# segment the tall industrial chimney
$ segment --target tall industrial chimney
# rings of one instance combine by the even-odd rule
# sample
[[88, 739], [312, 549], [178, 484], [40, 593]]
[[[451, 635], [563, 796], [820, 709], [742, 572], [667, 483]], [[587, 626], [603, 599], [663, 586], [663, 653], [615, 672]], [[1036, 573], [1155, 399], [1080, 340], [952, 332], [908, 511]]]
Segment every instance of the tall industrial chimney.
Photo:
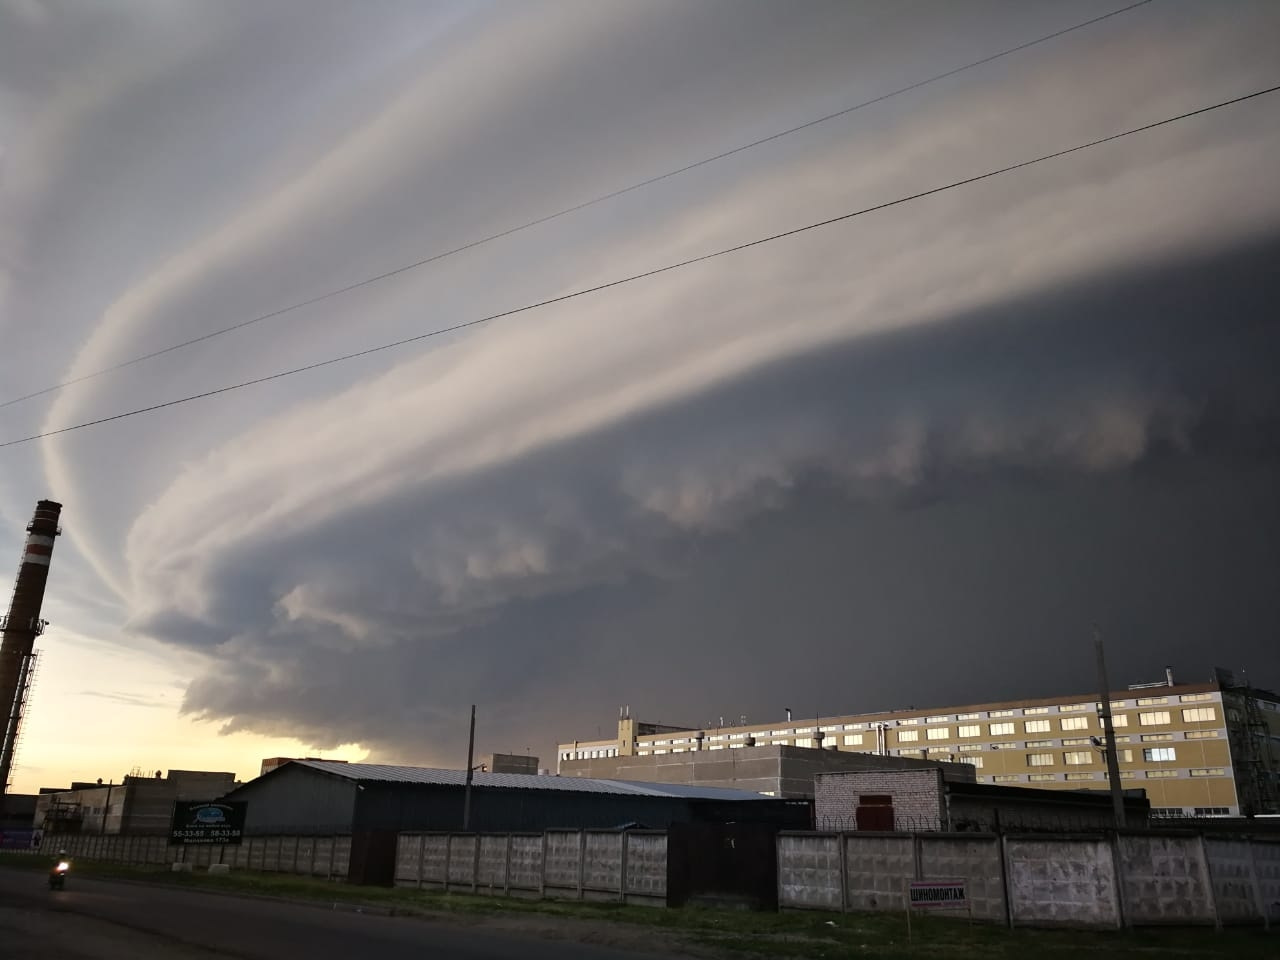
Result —
[[58, 523], [62, 505], [52, 501], [43, 500], [38, 502], [33, 518], [27, 528], [28, 534], [7, 616], [0, 620], [0, 708], [3, 712], [3, 738], [0, 742], [0, 807], [7, 792], [22, 715], [30, 682], [35, 638], [42, 633], [45, 623], [40, 616], [55, 537], [61, 533]]

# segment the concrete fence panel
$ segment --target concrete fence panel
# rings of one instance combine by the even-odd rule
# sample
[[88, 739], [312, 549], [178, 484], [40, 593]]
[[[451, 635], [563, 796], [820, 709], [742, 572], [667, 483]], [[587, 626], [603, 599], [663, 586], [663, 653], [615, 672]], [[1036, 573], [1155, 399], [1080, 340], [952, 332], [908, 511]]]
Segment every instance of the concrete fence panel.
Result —
[[470, 888], [476, 884], [475, 862], [477, 851], [477, 837], [473, 834], [454, 834], [449, 836], [449, 855], [448, 880], [450, 887], [459, 887]]
[[663, 833], [638, 833], [628, 831], [624, 835], [627, 846], [625, 880], [625, 893], [639, 902], [665, 901], [667, 893], [667, 835]]
[[1214, 897], [1220, 921], [1227, 924], [1261, 922], [1260, 891], [1254, 872], [1254, 859], [1250, 843], [1247, 839], [1225, 838], [1205, 838], [1205, 846], [1208, 859]]
[[247, 842], [250, 844], [249, 857], [249, 869], [257, 871], [264, 870], [266, 861], [266, 838], [259, 836], [247, 838]]
[[352, 839], [350, 834], [334, 838], [332, 877], [346, 879], [349, 873]]
[[539, 835], [511, 835], [509, 886], [514, 889], [530, 891], [539, 891], [542, 887], [543, 851], [543, 837]]
[[1255, 839], [1252, 845], [1253, 865], [1259, 888], [1260, 907], [1270, 924], [1280, 923], [1280, 841]]
[[622, 897], [622, 866], [624, 834], [619, 832], [586, 831], [583, 850], [584, 861], [582, 873], [585, 890], [597, 894], [610, 894], [614, 899]]
[[925, 834], [920, 837], [919, 866], [921, 879], [962, 879], [966, 881], [966, 891], [974, 917], [1003, 923], [1007, 917], [1004, 890], [1003, 868], [999, 840], [997, 836], [976, 836], [949, 834]]
[[1037, 837], [1006, 838], [1006, 867], [1014, 922], [1036, 925], [1057, 925], [1077, 927], [1118, 927], [1120, 923], [1116, 871], [1110, 843], [1102, 838]]
[[1197, 836], [1164, 836], [1144, 834], [1118, 836], [1116, 842], [1120, 871], [1125, 919], [1127, 923], [1137, 925], [1165, 923], [1216, 923], [1213, 889], [1201, 839]]
[[839, 836], [832, 834], [808, 834], [802, 835], [780, 834], [777, 839], [777, 878], [780, 907], [814, 908], [840, 910], [842, 889], [840, 846]]
[[478, 875], [476, 879], [477, 886], [488, 892], [500, 892], [504, 890], [506, 881], [508, 839], [506, 835], [480, 835], [479, 843]]
[[910, 835], [874, 835], [850, 833], [840, 835], [845, 847], [847, 898], [848, 908], [856, 910], [903, 910], [906, 906], [905, 884], [916, 877], [914, 841]]
[[576, 831], [549, 831], [545, 834], [546, 846], [546, 860], [544, 866], [544, 886], [549, 891], [554, 891], [562, 896], [568, 891], [573, 891], [575, 897], [579, 889], [580, 879], [580, 833]]
[[429, 883], [443, 886], [448, 879], [447, 868], [449, 853], [449, 838], [447, 834], [428, 834], [423, 837], [422, 878], [424, 884]]
[[420, 871], [424, 837], [419, 834], [402, 833], [397, 835], [396, 860], [393, 883], [397, 886], [418, 886], [421, 878]]

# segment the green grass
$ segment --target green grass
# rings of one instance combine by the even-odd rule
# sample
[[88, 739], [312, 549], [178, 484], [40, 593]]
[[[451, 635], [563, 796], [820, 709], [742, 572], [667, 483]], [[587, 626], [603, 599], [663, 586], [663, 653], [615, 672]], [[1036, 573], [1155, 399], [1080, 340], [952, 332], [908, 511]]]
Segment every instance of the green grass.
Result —
[[[646, 927], [665, 939], [721, 954], [781, 958], [855, 958], [967, 960], [1033, 957], [1037, 960], [1066, 960], [1084, 953], [1121, 960], [1150, 960], [1154, 957], [1190, 960], [1271, 960], [1280, 955], [1280, 932], [1269, 935], [1258, 929], [1229, 929], [1221, 933], [1201, 928], [1153, 929], [1119, 932], [1016, 929], [926, 915], [913, 918], [913, 942], [907, 943], [905, 918], [899, 913], [834, 913], [799, 911], [760, 913], [687, 908], [673, 910], [616, 904], [506, 898], [403, 889], [353, 886], [316, 879], [243, 871], [221, 876], [76, 860], [73, 869], [76, 874], [148, 881], [221, 892], [378, 907], [406, 915], [449, 916], [466, 923], [501, 917], [506, 922], [561, 925], [563, 934], [572, 936], [572, 925], [626, 925], [642, 944]], [[49, 858], [0, 853], [0, 865], [47, 869]]]

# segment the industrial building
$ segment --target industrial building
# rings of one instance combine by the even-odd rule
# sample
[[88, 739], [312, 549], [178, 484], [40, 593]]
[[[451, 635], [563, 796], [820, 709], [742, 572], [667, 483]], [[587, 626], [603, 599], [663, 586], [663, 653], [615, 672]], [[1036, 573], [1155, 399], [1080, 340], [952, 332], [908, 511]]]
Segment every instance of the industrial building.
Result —
[[[640, 723], [624, 707], [615, 739], [565, 742], [558, 747], [558, 771], [563, 775], [603, 776], [607, 770], [629, 768], [630, 760], [717, 751], [737, 751], [767, 745], [969, 764], [980, 783], [1063, 790], [1105, 789], [1107, 777], [1097, 696], [1083, 693], [1068, 696], [793, 720], [692, 727]], [[1232, 816], [1280, 813], [1280, 695], [1240, 682], [1228, 671], [1218, 669], [1207, 683], [1180, 683], [1168, 669], [1162, 682], [1136, 685], [1109, 695], [1123, 787], [1145, 789], [1155, 816]]]
[[726, 751], [703, 749], [680, 753], [650, 753], [642, 755], [598, 757], [562, 764], [561, 776], [579, 776], [656, 783], [724, 787], [789, 799], [812, 799], [815, 794], [815, 777], [822, 774], [851, 771], [924, 769], [939, 772], [949, 780], [975, 781], [975, 770], [970, 764], [906, 757], [884, 756], [864, 752], [824, 750], [783, 745], [764, 745]]
[[[403, 831], [459, 831], [463, 829], [466, 775], [464, 771], [372, 764], [301, 760], [287, 763], [231, 792], [221, 799], [247, 802], [245, 833], [353, 834]], [[469, 829], [476, 832], [540, 831], [558, 828], [612, 828], [630, 824], [656, 828], [687, 822], [721, 822], [760, 823], [791, 829], [809, 828], [810, 804], [767, 798], [752, 792], [708, 787], [672, 786], [571, 777], [476, 773], [470, 794]]]
[[226, 772], [171, 770], [163, 778], [158, 770], [154, 777], [127, 775], [119, 782], [73, 783], [69, 789], [44, 789], [36, 800], [34, 826], [50, 833], [68, 833], [162, 835], [169, 833], [174, 801], [213, 800], [236, 787], [235, 774]]

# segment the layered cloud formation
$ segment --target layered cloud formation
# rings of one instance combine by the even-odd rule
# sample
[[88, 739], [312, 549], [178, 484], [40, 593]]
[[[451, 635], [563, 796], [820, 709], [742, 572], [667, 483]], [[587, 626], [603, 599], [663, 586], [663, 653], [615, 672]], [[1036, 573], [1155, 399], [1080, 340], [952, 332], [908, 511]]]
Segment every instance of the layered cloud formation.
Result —
[[[1090, 676], [1069, 647], [1099, 620], [1116, 632], [1120, 670], [1159, 669], [1168, 658], [1204, 672], [1211, 656], [1262, 657], [1280, 612], [1262, 585], [1274, 572], [1277, 397], [1276, 246], [1280, 196], [1270, 189], [1280, 136], [1273, 102], [1255, 101], [1106, 147], [416, 346], [47, 442], [4, 464], [0, 482], [24, 494], [36, 474], [68, 506], [85, 597], [74, 617], [114, 625], [125, 643], [161, 643], [191, 665], [184, 709], [224, 725], [330, 745], [355, 741], [406, 759], [441, 760], [456, 743], [459, 710], [481, 701], [510, 749], [591, 734], [617, 703], [695, 723], [808, 699], [817, 713], [1013, 694]], [[0, 68], [2, 332], [25, 360], [7, 395], [38, 389], [490, 234], [1107, 10], [913, 8], [559, 4], [546, 7], [384, 6], [372, 18], [335, 8], [298, 31], [296, 10], [141, 6], [94, 13], [11, 3]], [[1272, 84], [1280, 15], [1263, 3], [1222, 19], [1195, 5], [1157, 2], [1063, 39], [395, 278], [3, 412], [7, 431], [50, 429], [516, 307], [945, 183]], [[55, 75], [26, 79], [20, 49], [80, 57]]]

